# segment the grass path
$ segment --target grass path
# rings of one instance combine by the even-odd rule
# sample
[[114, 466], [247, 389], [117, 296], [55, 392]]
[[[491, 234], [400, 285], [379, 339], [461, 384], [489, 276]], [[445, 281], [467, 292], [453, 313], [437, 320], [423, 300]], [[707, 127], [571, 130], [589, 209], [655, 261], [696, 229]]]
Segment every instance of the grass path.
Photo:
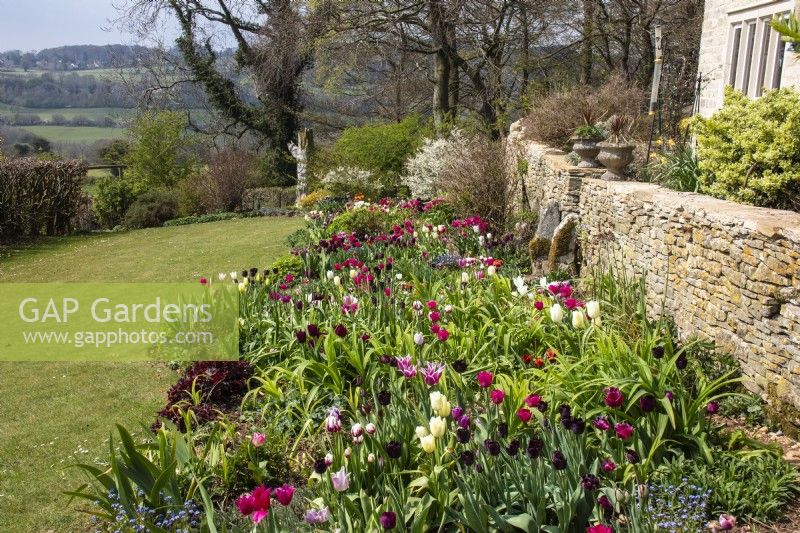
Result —
[[[166, 388], [175, 381], [176, 375], [165, 366], [145, 363], [2, 363], [0, 368], [0, 532], [61, 532], [84, 531], [86, 519], [67, 505], [67, 499], [60, 491], [75, 489], [84, 479], [77, 470], [64, 468], [72, 462], [90, 462], [105, 458], [109, 434], [117, 421], [131, 428], [152, 422], [153, 413], [163, 402]], [[252, 266], [263, 267], [285, 251], [284, 237], [300, 226], [300, 220], [270, 218], [252, 218], [169, 228], [158, 228], [120, 233], [44, 240], [34, 245], [0, 248], [0, 282], [57, 281], [186, 281]]]

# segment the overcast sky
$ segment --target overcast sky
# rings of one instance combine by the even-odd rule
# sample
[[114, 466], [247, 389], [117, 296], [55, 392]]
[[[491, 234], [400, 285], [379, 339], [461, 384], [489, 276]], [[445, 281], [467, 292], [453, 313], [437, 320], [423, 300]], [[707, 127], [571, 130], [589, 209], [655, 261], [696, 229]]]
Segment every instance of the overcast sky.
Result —
[[27, 51], [67, 45], [90, 44], [132, 44], [134, 40], [131, 36], [120, 33], [117, 29], [111, 27], [109, 20], [113, 20], [117, 15], [112, 5], [112, 0], [0, 0], [0, 51], [16, 49]]

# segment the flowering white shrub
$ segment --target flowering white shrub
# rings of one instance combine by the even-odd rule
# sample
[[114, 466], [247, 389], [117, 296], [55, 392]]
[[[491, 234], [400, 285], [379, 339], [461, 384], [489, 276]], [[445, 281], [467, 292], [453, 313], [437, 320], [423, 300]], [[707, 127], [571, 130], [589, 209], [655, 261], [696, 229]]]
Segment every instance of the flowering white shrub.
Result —
[[458, 147], [464, 143], [464, 136], [460, 130], [453, 130], [449, 137], [439, 138], [430, 138], [425, 140], [422, 146], [408, 161], [406, 165], [406, 174], [403, 178], [404, 182], [409, 188], [413, 197], [430, 198], [436, 196], [437, 182], [443, 169], [456, 152]]
[[335, 194], [342, 194], [351, 195], [359, 193], [369, 195], [378, 188], [378, 184], [373, 174], [369, 171], [354, 167], [346, 167], [342, 166], [328, 171], [321, 181], [322, 185]]

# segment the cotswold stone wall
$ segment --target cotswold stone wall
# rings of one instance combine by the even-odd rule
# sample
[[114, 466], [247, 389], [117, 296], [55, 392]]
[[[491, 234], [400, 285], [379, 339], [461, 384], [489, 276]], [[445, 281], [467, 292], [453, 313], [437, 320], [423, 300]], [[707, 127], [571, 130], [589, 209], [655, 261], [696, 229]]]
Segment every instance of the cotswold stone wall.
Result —
[[683, 335], [697, 333], [714, 340], [719, 347], [736, 355], [741, 362], [747, 387], [763, 395], [795, 424], [800, 424], [800, 227], [800, 214], [752, 207], [715, 199], [701, 194], [676, 192], [646, 183], [630, 182], [612, 182], [596, 179], [597, 173], [569, 166], [563, 153], [534, 143], [524, 143], [524, 152], [528, 161], [527, 194], [533, 210], [540, 210], [553, 202], [559, 203], [562, 217], [574, 212], [581, 218], [578, 234], [582, 269], [613, 261], [639, 276], [644, 274], [653, 312], [660, 309], [662, 302]]

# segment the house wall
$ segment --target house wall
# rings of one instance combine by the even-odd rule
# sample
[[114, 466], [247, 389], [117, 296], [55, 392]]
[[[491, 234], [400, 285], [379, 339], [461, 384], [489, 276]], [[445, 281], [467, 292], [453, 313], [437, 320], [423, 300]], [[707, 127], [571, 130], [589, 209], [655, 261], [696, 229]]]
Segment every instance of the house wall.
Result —
[[539, 212], [552, 202], [559, 203], [562, 218], [572, 212], [580, 217], [578, 236], [582, 265], [586, 270], [613, 262], [616, 268], [626, 268], [630, 274], [644, 276], [651, 314], [656, 315], [662, 309], [673, 318], [682, 336], [697, 334], [716, 341], [718, 347], [735, 355], [741, 363], [746, 386], [769, 400], [774, 407], [787, 414], [782, 418], [800, 428], [800, 213], [751, 207], [692, 193], [679, 192], [640, 182], [612, 182], [596, 179], [596, 174], [572, 167], [565, 161], [563, 152], [524, 140], [524, 132], [515, 126], [511, 139], [521, 143], [529, 164], [526, 185], [532, 209]]
[[[742, 9], [762, 7], [768, 9], [773, 6], [785, 6], [789, 9], [797, 9], [798, 0], [706, 0], [700, 47], [698, 73], [704, 77], [704, 83], [701, 89], [699, 111], [702, 116], [708, 116], [721, 107], [726, 83], [725, 77], [729, 64], [729, 35], [731, 23]], [[781, 86], [792, 86], [800, 88], [800, 61], [795, 53], [789, 50], [785, 53]]]

